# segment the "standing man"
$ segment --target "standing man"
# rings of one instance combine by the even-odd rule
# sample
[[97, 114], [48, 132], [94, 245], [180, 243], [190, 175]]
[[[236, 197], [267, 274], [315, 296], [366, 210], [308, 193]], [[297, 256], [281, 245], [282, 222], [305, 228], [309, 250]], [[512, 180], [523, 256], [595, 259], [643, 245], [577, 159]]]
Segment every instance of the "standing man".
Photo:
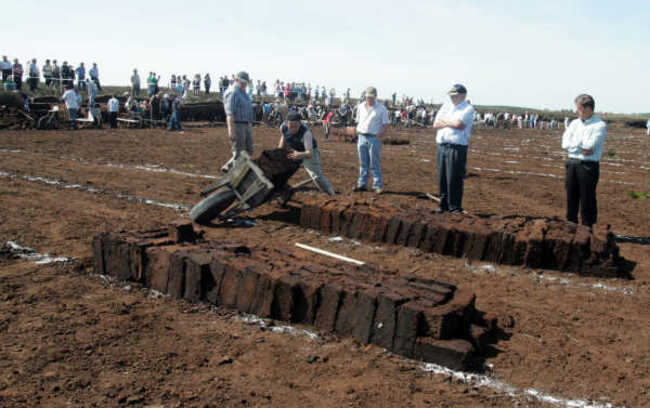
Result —
[[43, 76], [45, 81], [45, 85], [46, 87], [50, 87], [52, 82], [51, 80], [52, 74], [52, 67], [48, 58], [45, 62], [45, 66], [44, 64], [42, 68]]
[[68, 111], [70, 124], [71, 129], [77, 129], [77, 119], [78, 113], [80, 106], [81, 100], [81, 96], [78, 94], [73, 85], [67, 84], [65, 93], [61, 96], [60, 100], [65, 102], [66, 107]]
[[40, 74], [39, 70], [37, 66], [37, 61], [36, 59], [32, 59], [32, 61], [29, 66], [28, 73], [29, 77], [28, 79], [31, 93], [32, 92], [34, 92], [37, 88], [38, 90], [38, 86], [40, 79]]
[[289, 148], [290, 152], [287, 157], [292, 160], [302, 161], [303, 166], [318, 188], [330, 195], [336, 194], [329, 180], [323, 175], [320, 160], [320, 155], [317, 142], [309, 128], [301, 122], [300, 114], [296, 112], [292, 112], [287, 115], [287, 120], [280, 126], [281, 136], [278, 148]]
[[177, 130], [182, 134], [182, 127], [180, 123], [180, 119], [181, 111], [180, 113], [181, 98], [177, 97], [172, 94], [171, 97], [171, 114], [167, 130], [170, 131]]
[[93, 67], [89, 70], [89, 74], [92, 81], [96, 84], [99, 91], [102, 89], [100, 84], [99, 77], [98, 68], [96, 63], [93, 63]]
[[88, 106], [91, 107], [95, 107], [95, 99], [97, 95], [98, 90], [96, 84], [88, 78], [86, 78], [86, 86], [88, 93]]
[[14, 59], [13, 72], [13, 77], [15, 84], [16, 90], [22, 90], [22, 82], [23, 70], [23, 66], [20, 64], [18, 59]]
[[210, 90], [211, 86], [211, 78], [209, 74], [210, 73], [206, 73], [204, 77], [204, 87], [206, 95], [209, 95]]
[[75, 71], [77, 76], [77, 87], [79, 91], [86, 91], [86, 80], [85, 82], [86, 74], [86, 69], [83, 62], [81, 62], [79, 66], [80, 67], [77, 67]]
[[133, 70], [133, 75], [131, 76], [132, 92], [132, 96], [135, 98], [139, 97], [140, 89], [140, 77], [136, 69]]
[[[113, 95], [109, 100], [107, 105], [108, 105], [109, 116], [110, 120], [110, 125], [111, 129], [116, 129], [117, 127], [117, 122], [119, 107], [119, 101], [116, 96], [117, 95]], [[92, 81], [95, 85], [94, 81]]]
[[567, 221], [578, 223], [578, 211], [580, 208], [582, 224], [590, 227], [597, 222], [597, 212], [596, 189], [599, 177], [599, 161], [601, 157], [606, 134], [606, 124], [599, 118], [593, 115], [595, 102], [592, 96], [585, 94], [581, 94], [575, 100], [578, 118], [572, 121], [564, 133], [562, 139], [562, 149], [568, 151], [568, 158], [566, 166]]
[[61, 70], [59, 66], [57, 64], [57, 60], [53, 60], [52, 73], [52, 80], [55, 88], [59, 87], [60, 90], [61, 82]]
[[227, 117], [227, 130], [229, 139], [231, 143], [232, 158], [222, 167], [222, 171], [227, 172], [234, 165], [234, 161], [239, 157], [241, 152], [245, 151], [250, 155], [252, 155], [254, 148], [252, 130], [252, 123], [254, 120], [254, 114], [251, 100], [246, 91], [249, 80], [249, 73], [242, 71], [237, 74], [234, 85], [227, 89], [224, 100], [224, 106]]
[[373, 179], [373, 189], [375, 193], [380, 194], [383, 192], [383, 182], [382, 178], [380, 157], [382, 144], [380, 137], [384, 132], [386, 127], [390, 122], [388, 111], [383, 104], [377, 101], [377, 91], [375, 87], [368, 87], [365, 92], [365, 101], [362, 101], [356, 108], [356, 116], [358, 124], [356, 130], [358, 137], [358, 142], [357, 146], [360, 164], [360, 168], [359, 177], [353, 191], [358, 192], [363, 191], [367, 191], [368, 169], [370, 167]]
[[12, 65], [7, 56], [3, 56], [1, 61], [0, 62], [0, 69], [2, 73], [2, 82], [3, 82], [7, 81], [12, 72]]
[[647, 130], [647, 135], [650, 136], [650, 120], [649, 118], [646, 124]]
[[460, 84], [455, 84], [449, 92], [450, 101], [445, 102], [441, 107], [434, 121], [433, 128], [438, 130], [436, 135], [437, 149], [437, 168], [439, 185], [440, 205], [438, 212], [463, 212], [462, 206], [463, 184], [466, 168], [468, 146], [472, 129], [474, 114], [474, 108], [465, 101], [467, 94], [466, 88]]

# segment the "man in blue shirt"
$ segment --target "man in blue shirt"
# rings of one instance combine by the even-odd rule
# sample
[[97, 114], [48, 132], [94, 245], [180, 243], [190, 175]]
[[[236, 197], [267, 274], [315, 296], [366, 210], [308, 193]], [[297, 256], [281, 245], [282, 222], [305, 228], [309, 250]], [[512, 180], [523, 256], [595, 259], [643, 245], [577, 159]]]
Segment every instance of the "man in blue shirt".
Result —
[[568, 159], [566, 163], [566, 183], [567, 205], [566, 217], [568, 221], [578, 223], [578, 211], [580, 208], [582, 224], [590, 227], [597, 222], [597, 212], [596, 189], [599, 177], [599, 161], [602, 155], [606, 132], [606, 123], [594, 115], [595, 102], [592, 96], [585, 94], [581, 94], [575, 100], [578, 118], [572, 121], [564, 133], [562, 139], [562, 148], [568, 152]]
[[254, 122], [254, 114], [251, 100], [247, 92], [247, 88], [249, 81], [249, 74], [243, 71], [238, 73], [234, 83], [226, 92], [224, 100], [224, 107], [227, 117], [227, 132], [231, 145], [232, 157], [222, 168], [222, 172], [227, 172], [234, 164], [234, 160], [238, 159], [242, 151], [246, 151], [251, 156], [254, 150], [252, 130], [252, 122]]
[[85, 91], [86, 89], [86, 84], [85, 80], [86, 70], [83, 62], [81, 62], [79, 66], [80, 67], [77, 67], [75, 71], [77, 75], [77, 89], [80, 91]]

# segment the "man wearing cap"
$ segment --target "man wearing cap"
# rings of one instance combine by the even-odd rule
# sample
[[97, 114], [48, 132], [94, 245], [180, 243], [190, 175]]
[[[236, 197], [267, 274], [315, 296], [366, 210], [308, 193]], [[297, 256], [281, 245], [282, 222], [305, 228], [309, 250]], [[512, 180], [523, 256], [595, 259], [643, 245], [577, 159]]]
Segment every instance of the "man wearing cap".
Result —
[[562, 149], [568, 151], [568, 159], [566, 163], [566, 174], [565, 183], [567, 198], [567, 208], [566, 217], [568, 221], [578, 223], [578, 211], [580, 208], [582, 224], [590, 227], [597, 222], [597, 212], [596, 189], [599, 177], [599, 161], [602, 155], [603, 147], [606, 135], [606, 124], [599, 118], [593, 115], [595, 104], [593, 97], [582, 93], [575, 100], [578, 117], [569, 124], [562, 137]]
[[287, 116], [285, 122], [280, 126], [281, 136], [278, 148], [288, 148], [290, 151], [288, 158], [292, 160], [301, 160], [304, 167], [318, 188], [330, 195], [335, 195], [335, 192], [329, 180], [323, 175], [320, 160], [320, 155], [317, 142], [308, 126], [302, 123], [300, 114], [296, 112], [290, 112]]
[[232, 158], [222, 167], [222, 171], [227, 172], [234, 165], [234, 161], [239, 157], [241, 152], [245, 151], [251, 156], [254, 149], [253, 143], [252, 124], [254, 120], [254, 114], [251, 100], [247, 93], [247, 87], [249, 80], [249, 74], [243, 71], [238, 73], [234, 83], [226, 92], [224, 100], [224, 107], [227, 117], [227, 126], [228, 136], [231, 143]]
[[380, 152], [381, 154], [381, 142], [380, 137], [384, 132], [386, 127], [390, 122], [389, 113], [383, 104], [377, 101], [377, 91], [375, 87], [368, 87], [365, 92], [365, 100], [357, 105], [356, 110], [358, 143], [357, 143], [360, 165], [359, 177], [353, 191], [358, 192], [367, 190], [368, 168], [371, 168], [373, 180], [373, 190], [380, 195], [383, 191], [383, 183], [381, 171]]
[[439, 212], [462, 212], [463, 180], [465, 176], [468, 146], [472, 128], [474, 115], [474, 108], [466, 100], [467, 90], [463, 85], [455, 84], [449, 92], [450, 101], [445, 102], [437, 113], [433, 126], [437, 131], [436, 139], [437, 145], [437, 166], [439, 186], [440, 204]]

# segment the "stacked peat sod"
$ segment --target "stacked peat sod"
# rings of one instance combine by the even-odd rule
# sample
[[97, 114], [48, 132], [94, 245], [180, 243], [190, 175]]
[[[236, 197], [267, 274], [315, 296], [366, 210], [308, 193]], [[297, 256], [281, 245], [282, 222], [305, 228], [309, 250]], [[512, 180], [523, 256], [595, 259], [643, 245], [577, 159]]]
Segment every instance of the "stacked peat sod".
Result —
[[365, 265], [361, 267], [338, 263], [319, 263], [310, 258], [302, 259], [291, 253], [264, 247], [250, 247], [224, 242], [207, 241], [197, 238], [190, 224], [176, 224], [167, 229], [142, 232], [100, 233], [93, 240], [95, 271], [122, 280], [137, 281], [150, 288], [192, 302], [202, 301], [262, 317], [312, 325], [323, 331], [351, 337], [364, 344], [373, 343], [399, 354], [456, 369], [465, 369], [471, 356], [483, 352], [488, 344], [496, 341], [497, 319], [476, 310], [474, 293], [445, 283], [402, 275], [398, 272]]
[[606, 277], [624, 277], [623, 264], [615, 238], [608, 225], [593, 225], [594, 229], [557, 219], [494, 216], [482, 218], [469, 215], [450, 213], [437, 214], [429, 209], [402, 208], [392, 205], [360, 200], [305, 197], [304, 202], [298, 206], [301, 226], [351, 238], [418, 248], [423, 251], [502, 264], [567, 271], [583, 275]]

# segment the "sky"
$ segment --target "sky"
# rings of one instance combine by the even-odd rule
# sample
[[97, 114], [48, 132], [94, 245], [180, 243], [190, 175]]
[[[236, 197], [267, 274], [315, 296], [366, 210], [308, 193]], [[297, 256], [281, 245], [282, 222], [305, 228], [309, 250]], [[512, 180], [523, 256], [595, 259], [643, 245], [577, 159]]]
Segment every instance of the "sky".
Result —
[[479, 1], [462, 0], [338, 1], [208, 1], [92, 0], [79, 4], [45, 0], [26, 0], [2, 4], [3, 22], [0, 26], [0, 54], [25, 62], [36, 57], [40, 66], [47, 57], [73, 64], [98, 62], [101, 82], [110, 85], [127, 85], [134, 67], [143, 75], [152, 70], [162, 75], [162, 84], [167, 84], [172, 73], [189, 75], [209, 72], [214, 80], [224, 74], [247, 70], [253, 80], [264, 79], [269, 86], [276, 80], [301, 81], [335, 88], [338, 95], [349, 87], [354, 97], [369, 85], [377, 87], [380, 98], [389, 98], [393, 92], [439, 103], [445, 100], [447, 90], [455, 83], [465, 84], [473, 104], [521, 106], [542, 109], [574, 109], [573, 100], [580, 92], [594, 95], [597, 111], [625, 113], [650, 112], [648, 97], [650, 93], [650, 5], [645, 1], [511, 1], [501, 0]]

